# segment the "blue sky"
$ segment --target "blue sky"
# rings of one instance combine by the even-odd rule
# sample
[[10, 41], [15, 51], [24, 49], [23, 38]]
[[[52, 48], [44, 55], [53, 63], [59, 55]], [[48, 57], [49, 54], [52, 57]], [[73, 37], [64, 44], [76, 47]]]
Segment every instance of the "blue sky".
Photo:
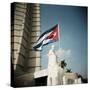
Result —
[[[54, 44], [55, 46], [55, 51], [57, 52], [61, 51], [59, 52], [65, 55], [62, 58], [62, 59], [65, 58], [67, 63], [67, 68], [71, 68], [73, 72], [77, 72], [81, 74], [83, 77], [87, 77], [87, 62], [88, 64], [87, 59], [87, 9], [86, 7], [72, 6], [51, 5], [47, 5], [41, 4], [41, 33], [42, 33], [54, 26], [54, 25], [59, 24], [60, 36], [60, 42], [59, 41], [51, 44], [49, 44], [43, 47], [43, 50], [41, 52], [41, 61], [42, 69], [48, 68], [47, 67], [48, 61], [48, 57], [47, 55], [51, 45]], [[59, 42], [60, 43], [60, 47], [59, 44]]]

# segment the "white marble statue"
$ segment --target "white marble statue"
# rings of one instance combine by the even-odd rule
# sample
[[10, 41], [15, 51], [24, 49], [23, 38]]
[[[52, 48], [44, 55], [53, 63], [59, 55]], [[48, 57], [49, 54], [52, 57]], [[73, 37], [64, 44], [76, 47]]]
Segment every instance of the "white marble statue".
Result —
[[50, 51], [49, 49], [48, 58], [48, 72], [47, 85], [59, 85], [63, 84], [63, 80], [64, 70], [65, 69], [61, 68], [60, 63], [58, 64], [55, 53], [54, 52], [54, 45], [52, 45]]
[[54, 45], [52, 45], [50, 51], [49, 49], [48, 58], [48, 72], [47, 85], [57, 85], [58, 83], [58, 79], [57, 81], [58, 77], [57, 79], [58, 75], [58, 67], [55, 53], [54, 52]]

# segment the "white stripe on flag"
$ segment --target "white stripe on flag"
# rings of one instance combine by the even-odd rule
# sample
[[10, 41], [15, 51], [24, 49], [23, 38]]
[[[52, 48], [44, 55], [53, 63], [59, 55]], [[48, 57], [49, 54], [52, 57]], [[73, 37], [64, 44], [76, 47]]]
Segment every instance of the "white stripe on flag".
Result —
[[35, 44], [37, 45], [42, 42], [45, 38], [49, 36], [52, 32], [46, 34], [41, 38], [40, 38], [38, 42]]
[[42, 45], [38, 48], [36, 49], [38, 50], [42, 50]]
[[51, 39], [47, 39], [43, 41], [43, 45], [48, 43], [48, 41], [49, 43]]

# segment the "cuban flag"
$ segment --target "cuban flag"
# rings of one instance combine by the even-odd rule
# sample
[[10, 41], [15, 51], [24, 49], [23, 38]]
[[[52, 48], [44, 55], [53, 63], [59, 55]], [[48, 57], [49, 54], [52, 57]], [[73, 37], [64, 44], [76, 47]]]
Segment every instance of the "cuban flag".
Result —
[[33, 50], [42, 50], [42, 48], [43, 46], [48, 44], [51, 43], [58, 41], [60, 36], [59, 33], [59, 28], [58, 24], [56, 25], [42, 34], [41, 35], [37, 41], [33, 48], [35, 49]]

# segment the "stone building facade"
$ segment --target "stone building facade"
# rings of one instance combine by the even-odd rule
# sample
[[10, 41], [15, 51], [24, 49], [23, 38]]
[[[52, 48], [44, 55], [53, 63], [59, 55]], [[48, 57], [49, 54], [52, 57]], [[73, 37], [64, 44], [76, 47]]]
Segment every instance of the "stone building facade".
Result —
[[39, 71], [41, 67], [40, 60], [40, 52], [38, 51], [34, 51], [33, 46], [37, 40], [40, 35], [40, 6], [39, 4], [27, 3], [12, 3], [11, 6], [11, 72], [12, 70], [11, 75], [11, 85], [15, 87], [28, 86], [33, 86], [35, 85], [34, 78], [34, 72]]

